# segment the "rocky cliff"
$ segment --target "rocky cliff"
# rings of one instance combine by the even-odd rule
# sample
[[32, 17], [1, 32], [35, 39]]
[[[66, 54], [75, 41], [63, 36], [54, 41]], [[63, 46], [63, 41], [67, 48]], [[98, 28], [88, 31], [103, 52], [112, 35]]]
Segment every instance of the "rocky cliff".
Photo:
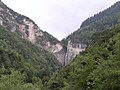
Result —
[[35, 23], [34, 21], [33, 21], [29, 18], [23, 15], [17, 13], [12, 10], [5, 5], [1, 2], [0, 3], [0, 25], [1, 25], [7, 28], [12, 32], [17, 32], [20, 36], [21, 34], [21, 37], [28, 40], [32, 42], [33, 44], [38, 43], [41, 45], [39, 46], [44, 46], [49, 44], [47, 44], [48, 42], [52, 45], [54, 45], [59, 42], [58, 40], [51, 35], [45, 32], [44, 32], [41, 30], [40, 29]]
[[86, 44], [78, 43], [73, 43], [70, 41], [68, 41], [67, 50], [66, 52], [64, 64], [67, 65], [73, 60], [76, 56], [77, 55], [81, 52], [85, 51], [85, 50], [87, 46]]

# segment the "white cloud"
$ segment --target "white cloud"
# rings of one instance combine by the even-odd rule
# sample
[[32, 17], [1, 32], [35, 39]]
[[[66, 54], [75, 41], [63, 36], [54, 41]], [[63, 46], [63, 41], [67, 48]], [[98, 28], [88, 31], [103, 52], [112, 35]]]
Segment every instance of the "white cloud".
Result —
[[79, 28], [82, 21], [91, 16], [109, 7], [117, 1], [120, 1], [118, 0], [33, 0], [35, 1], [31, 0], [1, 0], [11, 8], [19, 13], [20, 13], [29, 17], [35, 21], [41, 29], [48, 32], [59, 39], [61, 39], [63, 38], [72, 32], [78, 29]]

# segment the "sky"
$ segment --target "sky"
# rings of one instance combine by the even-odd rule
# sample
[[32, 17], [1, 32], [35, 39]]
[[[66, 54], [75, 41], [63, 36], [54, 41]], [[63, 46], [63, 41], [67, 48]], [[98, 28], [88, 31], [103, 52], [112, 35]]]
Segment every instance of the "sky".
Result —
[[46, 31], [52, 35], [60, 40], [66, 37], [71, 33], [77, 30], [80, 26], [83, 21], [88, 18], [100, 12], [109, 7], [119, 0], [2, 0], [6, 5], [15, 11], [23, 15], [27, 16], [33, 20], [40, 28], [41, 30]]

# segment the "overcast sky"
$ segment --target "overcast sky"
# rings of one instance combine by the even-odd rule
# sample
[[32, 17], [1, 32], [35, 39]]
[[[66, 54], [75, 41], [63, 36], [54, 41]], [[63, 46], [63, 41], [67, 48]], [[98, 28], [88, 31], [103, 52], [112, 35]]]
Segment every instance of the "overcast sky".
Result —
[[119, 0], [2, 0], [7, 6], [11, 8], [15, 11], [21, 14], [25, 15], [29, 17], [44, 31], [46, 31], [54, 36], [60, 40], [63, 38], [64, 38], [69, 34], [78, 29], [83, 21], [89, 17], [92, 16], [97, 13], [109, 7]]

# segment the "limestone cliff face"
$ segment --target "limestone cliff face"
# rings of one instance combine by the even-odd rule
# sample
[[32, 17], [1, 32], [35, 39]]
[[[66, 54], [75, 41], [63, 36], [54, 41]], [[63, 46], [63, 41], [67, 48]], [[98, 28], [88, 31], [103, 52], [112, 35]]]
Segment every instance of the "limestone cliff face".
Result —
[[70, 41], [68, 41], [67, 50], [65, 57], [65, 63], [64, 61], [65, 65], [67, 65], [74, 59], [72, 58], [76, 58], [74, 57], [80, 53], [80, 52], [85, 51], [85, 50], [87, 46], [86, 44], [77, 43], [73, 43]]
[[[18, 35], [21, 35], [22, 38], [27, 39], [33, 43], [37, 42], [36, 41], [36, 36], [38, 35], [37, 33], [42, 33], [42, 31], [40, 31], [39, 27], [30, 19], [29, 18], [19, 14], [15, 12], [9, 8], [1, 2], [0, 3], [0, 25], [4, 26], [5, 27], [12, 32], [16, 32], [20, 34]], [[40, 37], [41, 34], [39, 34]]]
[[65, 51], [62, 46], [60, 42], [55, 44], [56, 45], [51, 45], [50, 42], [45, 43], [48, 44], [44, 46], [44, 49], [48, 51], [53, 53], [57, 59], [58, 61], [59, 59], [59, 63], [60, 61], [63, 65], [64, 64], [65, 56]]

